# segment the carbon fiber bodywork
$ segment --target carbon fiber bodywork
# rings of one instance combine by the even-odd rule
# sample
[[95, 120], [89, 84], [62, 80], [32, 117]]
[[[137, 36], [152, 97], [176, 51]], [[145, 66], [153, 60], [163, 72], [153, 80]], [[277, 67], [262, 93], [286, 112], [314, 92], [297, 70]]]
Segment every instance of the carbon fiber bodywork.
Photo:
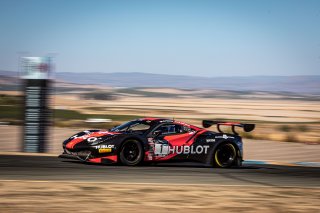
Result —
[[[241, 137], [236, 134], [229, 134], [221, 132], [216, 132], [190, 125], [186, 123], [168, 119], [158, 118], [144, 118], [132, 121], [110, 130], [87, 130], [76, 134], [64, 141], [62, 145], [64, 151], [61, 157], [76, 158], [83, 161], [97, 163], [120, 163], [119, 156], [125, 141], [131, 140], [138, 141], [143, 146], [143, 153], [142, 162], [184, 161], [192, 161], [201, 162], [207, 164], [213, 164], [214, 153], [219, 146], [224, 143], [231, 143], [235, 147], [237, 160], [241, 162], [243, 154], [243, 146]], [[135, 125], [140, 123], [144, 124], [148, 128], [141, 130], [130, 129], [130, 125]]]

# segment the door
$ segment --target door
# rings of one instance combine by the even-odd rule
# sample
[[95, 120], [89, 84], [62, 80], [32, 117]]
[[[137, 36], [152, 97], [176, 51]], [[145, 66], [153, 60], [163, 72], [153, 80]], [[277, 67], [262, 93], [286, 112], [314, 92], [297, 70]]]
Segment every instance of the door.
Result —
[[174, 124], [170, 123], [172, 124], [164, 124], [157, 128], [155, 131], [160, 130], [161, 134], [155, 139], [155, 154], [157, 155], [157, 159], [167, 160], [173, 157], [178, 157], [187, 154], [189, 147], [188, 143], [195, 133], [193, 130], [186, 126], [185, 126], [178, 124]]

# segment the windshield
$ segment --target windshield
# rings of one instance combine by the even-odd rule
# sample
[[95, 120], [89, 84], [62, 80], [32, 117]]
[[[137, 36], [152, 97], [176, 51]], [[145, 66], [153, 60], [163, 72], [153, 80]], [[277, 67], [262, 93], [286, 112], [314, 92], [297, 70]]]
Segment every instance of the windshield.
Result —
[[130, 121], [119, 126], [117, 126], [111, 129], [112, 132], [116, 132], [133, 131], [145, 131], [149, 129], [150, 127], [150, 122], [141, 120], [136, 120], [134, 121]]

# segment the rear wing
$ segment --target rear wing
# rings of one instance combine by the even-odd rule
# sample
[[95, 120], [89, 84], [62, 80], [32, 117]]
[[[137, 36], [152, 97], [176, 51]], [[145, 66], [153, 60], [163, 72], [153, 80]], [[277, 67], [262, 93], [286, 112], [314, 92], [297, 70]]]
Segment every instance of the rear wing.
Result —
[[247, 124], [236, 122], [227, 122], [219, 121], [207, 120], [203, 120], [202, 123], [203, 127], [206, 128], [211, 127], [213, 125], [217, 125], [217, 130], [222, 133], [224, 132], [220, 129], [220, 126], [231, 126], [231, 129], [234, 134], [238, 135], [237, 130], [236, 132], [235, 127], [237, 127], [244, 128], [242, 129], [246, 132], [250, 132], [254, 130], [255, 126], [255, 124]]

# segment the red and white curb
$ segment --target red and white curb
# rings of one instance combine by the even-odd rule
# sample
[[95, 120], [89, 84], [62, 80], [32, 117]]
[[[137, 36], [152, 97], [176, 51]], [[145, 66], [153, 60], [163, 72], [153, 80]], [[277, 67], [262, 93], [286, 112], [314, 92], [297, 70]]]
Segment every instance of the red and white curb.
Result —
[[250, 164], [267, 165], [271, 165], [288, 166], [294, 166], [311, 167], [320, 167], [320, 162], [283, 162], [279, 161], [263, 160], [246, 160], [242, 163], [246, 164]]

